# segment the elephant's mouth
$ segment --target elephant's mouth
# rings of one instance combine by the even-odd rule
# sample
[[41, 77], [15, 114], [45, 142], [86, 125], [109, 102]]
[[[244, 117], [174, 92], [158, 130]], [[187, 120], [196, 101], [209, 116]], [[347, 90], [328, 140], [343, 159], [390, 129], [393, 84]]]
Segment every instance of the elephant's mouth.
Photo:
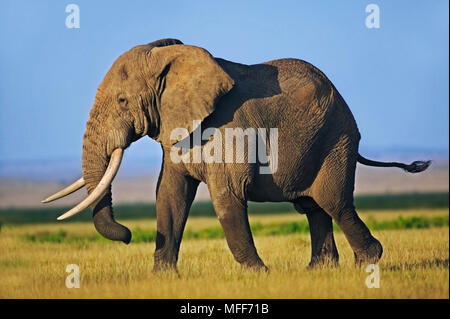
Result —
[[[62, 215], [57, 218], [59, 220], [63, 220], [72, 216], [80, 212], [88, 207], [93, 204], [104, 196], [109, 190], [109, 188], [120, 166], [123, 155], [123, 148], [117, 148], [112, 152], [108, 166], [103, 176], [98, 184], [92, 192], [88, 196], [88, 197], [81, 202], [76, 206]], [[64, 197], [81, 188], [86, 185], [84, 178], [80, 178], [80, 179], [64, 189], [54, 194], [42, 201], [43, 203], [47, 203], [58, 199]]]

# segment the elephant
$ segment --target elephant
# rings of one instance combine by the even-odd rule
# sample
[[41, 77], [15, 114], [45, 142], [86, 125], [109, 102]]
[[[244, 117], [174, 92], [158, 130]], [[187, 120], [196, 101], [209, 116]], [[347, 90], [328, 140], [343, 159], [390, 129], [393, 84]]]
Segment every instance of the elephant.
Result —
[[[333, 234], [333, 219], [343, 232], [354, 253], [356, 265], [378, 262], [384, 249], [355, 211], [353, 194], [356, 164], [383, 167], [397, 167], [412, 173], [422, 172], [430, 165], [430, 161], [416, 161], [410, 164], [369, 160], [360, 155], [358, 149], [361, 136], [354, 118], [346, 102], [328, 78], [317, 68], [303, 60], [288, 58], [252, 65], [245, 65], [214, 57], [203, 48], [185, 44], [175, 39], [163, 39], [148, 44], [135, 46], [117, 58], [99, 85], [84, 133], [82, 155], [82, 178], [42, 202], [50, 202], [85, 187], [88, 193], [87, 198], [57, 219], [65, 219], [88, 207], [92, 207], [94, 227], [106, 239], [130, 243], [131, 231], [115, 220], [112, 207], [111, 184], [120, 166], [124, 150], [132, 143], [146, 135], [160, 143], [163, 157], [156, 193], [157, 231], [153, 270], [176, 269], [181, 240], [190, 208], [200, 181], [207, 184], [215, 212], [223, 229], [228, 246], [235, 260], [246, 268], [261, 270], [268, 269], [258, 254], [252, 235], [247, 214], [247, 202], [291, 202], [299, 213], [305, 214], [309, 223], [312, 249], [309, 266], [338, 264], [339, 257]], [[220, 142], [220, 134], [227, 135], [227, 129], [277, 129], [276, 140], [256, 145], [259, 152], [276, 153], [277, 167], [268, 173], [260, 173], [264, 162], [244, 161], [220, 161], [226, 152], [235, 149], [233, 140], [213, 149], [218, 161], [176, 161], [174, 156], [180, 149], [191, 158], [197, 156], [195, 151], [209, 149], [210, 155], [214, 141]], [[196, 134], [206, 135], [212, 128], [215, 132], [200, 142], [190, 144]], [[274, 166], [272, 153], [267, 163]], [[247, 157], [251, 153], [248, 148], [243, 151]], [[184, 134], [173, 134], [181, 129]], [[246, 145], [250, 145], [249, 134]]]

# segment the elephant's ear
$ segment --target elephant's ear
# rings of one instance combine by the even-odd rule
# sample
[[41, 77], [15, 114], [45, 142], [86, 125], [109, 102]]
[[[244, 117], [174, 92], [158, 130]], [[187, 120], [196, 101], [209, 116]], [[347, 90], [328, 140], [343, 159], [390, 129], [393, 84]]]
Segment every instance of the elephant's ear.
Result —
[[[156, 79], [157, 85], [156, 90], [160, 96], [159, 114], [160, 122], [158, 141], [165, 145], [171, 145], [183, 139], [195, 130], [201, 121], [214, 111], [219, 98], [231, 90], [234, 84], [232, 78], [224, 71], [207, 51], [201, 48], [187, 45], [173, 45], [164, 47], [156, 47], [151, 50], [151, 56], [150, 60], [153, 68], [159, 70]], [[187, 134], [171, 136], [172, 131], [178, 127]]]

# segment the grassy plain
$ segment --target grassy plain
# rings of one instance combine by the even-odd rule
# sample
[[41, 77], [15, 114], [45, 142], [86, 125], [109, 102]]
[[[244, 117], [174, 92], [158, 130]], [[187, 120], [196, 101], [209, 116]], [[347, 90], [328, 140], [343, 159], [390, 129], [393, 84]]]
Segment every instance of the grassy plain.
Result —
[[[80, 221], [63, 223], [4, 223], [0, 233], [0, 298], [449, 298], [449, 243], [448, 208], [414, 208], [389, 210], [360, 210], [360, 216], [384, 246], [384, 255], [379, 263], [380, 275], [380, 288], [366, 288], [365, 281], [368, 275], [363, 268], [354, 268], [353, 254], [342, 232], [337, 229], [335, 236], [340, 256], [340, 267], [308, 270], [307, 266], [310, 258], [310, 239], [305, 216], [290, 212], [275, 214], [250, 214], [250, 222], [255, 235], [255, 243], [261, 257], [270, 268], [270, 273], [253, 272], [241, 268], [234, 260], [228, 248], [216, 218], [207, 216], [190, 216], [186, 228], [186, 237], [181, 246], [178, 268], [179, 274], [169, 273], [152, 274], [154, 243], [151, 235], [157, 226], [154, 218], [123, 220], [132, 231], [135, 239], [128, 245], [100, 239], [91, 222]], [[80, 266], [81, 280], [80, 289], [68, 289], [65, 285], [67, 264], [76, 264]]]

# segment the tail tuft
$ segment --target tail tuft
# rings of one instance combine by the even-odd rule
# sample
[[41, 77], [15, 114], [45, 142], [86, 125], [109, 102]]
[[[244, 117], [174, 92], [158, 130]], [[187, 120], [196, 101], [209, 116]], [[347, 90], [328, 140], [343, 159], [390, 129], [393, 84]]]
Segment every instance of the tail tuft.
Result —
[[375, 161], [365, 158], [359, 154], [358, 153], [358, 157], [357, 161], [362, 164], [364, 165], [376, 167], [396, 167], [401, 168], [407, 172], [412, 173], [417, 173], [421, 172], [425, 170], [430, 166], [431, 162], [430, 160], [426, 161], [415, 161], [412, 163], [408, 165], [403, 163], [395, 162], [385, 162]]
[[411, 173], [417, 173], [421, 172], [425, 170], [430, 166], [431, 162], [430, 160], [426, 161], [415, 161], [412, 163], [408, 165], [405, 165], [404, 170]]

